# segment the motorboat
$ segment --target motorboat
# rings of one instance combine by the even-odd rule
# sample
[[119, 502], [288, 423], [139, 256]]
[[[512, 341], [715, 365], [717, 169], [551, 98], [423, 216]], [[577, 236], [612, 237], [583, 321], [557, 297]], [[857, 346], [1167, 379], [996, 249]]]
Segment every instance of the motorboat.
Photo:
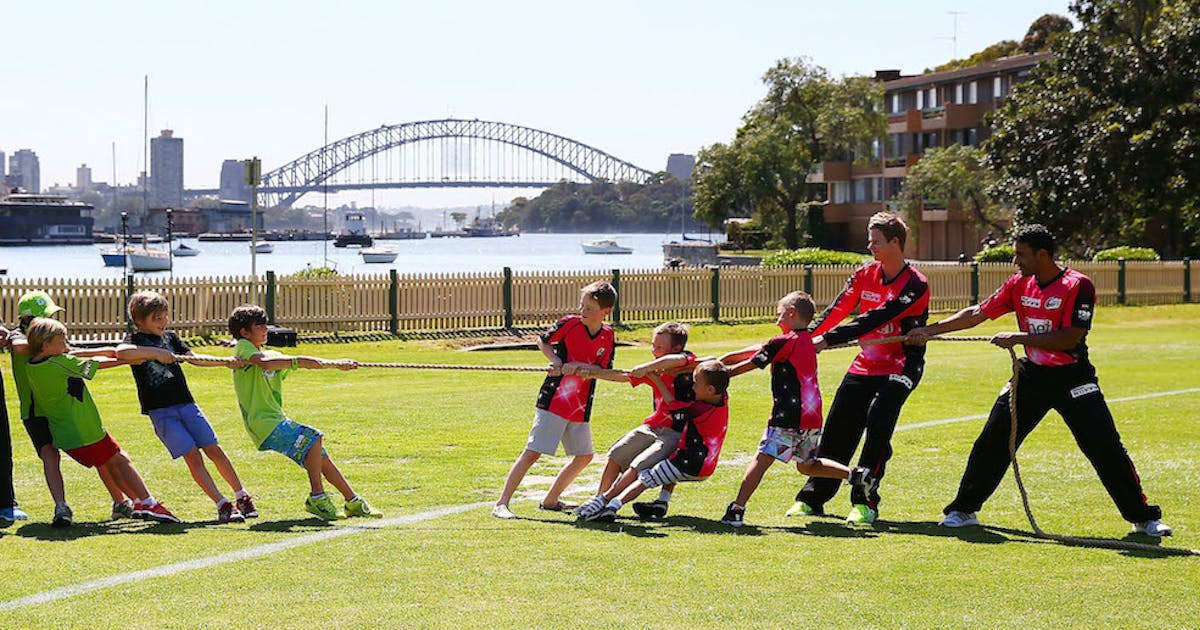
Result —
[[257, 253], [262, 254], [269, 254], [273, 252], [274, 248], [272, 244], [268, 242], [259, 242], [259, 243], [251, 245], [251, 249]]
[[387, 247], [373, 247], [361, 249], [359, 253], [362, 257], [364, 263], [391, 263], [395, 261], [398, 256], [397, 250]]
[[144, 246], [139, 248], [127, 248], [127, 256], [130, 269], [134, 271], [163, 271], [172, 269], [172, 263], [169, 251], [162, 249], [152, 249]]
[[192, 257], [200, 254], [201, 250], [194, 248], [192, 248], [183, 243], [182, 243], [172, 251], [176, 257]]
[[108, 267], [124, 267], [126, 263], [126, 254], [134, 248], [128, 247], [117, 246], [110, 248], [101, 248], [100, 252], [104, 265]]
[[615, 239], [608, 238], [582, 242], [580, 244], [585, 254], [633, 254], [633, 248], [619, 245]]
[[371, 247], [374, 242], [373, 238], [368, 234], [365, 221], [365, 216], [359, 212], [353, 212], [345, 214], [345, 227], [342, 233], [338, 234], [334, 241], [334, 247], [343, 248], [350, 246]]

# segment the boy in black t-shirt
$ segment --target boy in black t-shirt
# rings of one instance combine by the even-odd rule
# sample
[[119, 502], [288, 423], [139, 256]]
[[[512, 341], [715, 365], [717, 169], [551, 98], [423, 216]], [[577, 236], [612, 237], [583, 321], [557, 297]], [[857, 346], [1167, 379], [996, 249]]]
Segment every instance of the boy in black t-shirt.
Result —
[[[175, 355], [188, 355], [193, 365], [239, 367], [237, 363], [194, 354], [176, 333], [166, 330], [169, 323], [169, 306], [163, 295], [150, 291], [139, 291], [131, 297], [128, 310], [136, 328], [118, 348], [118, 358], [130, 364], [137, 387], [142, 412], [150, 417], [156, 433], [173, 458], [183, 458], [196, 482], [216, 504], [219, 522], [240, 522], [259, 515], [253, 501], [244, 488], [232, 464], [220, 445], [210, 423], [196, 404], [187, 385], [183, 370], [176, 362]], [[208, 457], [235, 492], [236, 505], [228, 500], [217, 488], [205, 465], [201, 452]]]

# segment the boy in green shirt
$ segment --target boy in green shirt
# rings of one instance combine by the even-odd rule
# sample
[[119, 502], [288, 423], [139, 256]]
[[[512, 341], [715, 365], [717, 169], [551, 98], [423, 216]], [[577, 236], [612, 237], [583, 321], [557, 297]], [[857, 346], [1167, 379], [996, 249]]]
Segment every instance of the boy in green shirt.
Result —
[[[267, 338], [267, 320], [265, 312], [257, 306], [244, 305], [238, 307], [231, 313], [228, 324], [230, 333], [237, 342], [234, 355], [244, 361], [244, 366], [233, 370], [233, 380], [239, 407], [247, 431], [259, 450], [272, 450], [283, 454], [306, 469], [312, 491], [305, 503], [305, 510], [324, 520], [335, 520], [349, 516], [382, 517], [366, 500], [357, 495], [322, 446], [323, 432], [313, 427], [295, 422], [287, 417], [282, 408], [282, 382], [292, 370], [299, 368], [353, 370], [359, 365], [351, 360], [329, 361], [311, 357], [287, 355], [263, 348]], [[345, 498], [345, 512], [340, 511], [325, 493], [322, 477], [334, 485]]]
[[96, 406], [84, 382], [93, 378], [99, 369], [121, 365], [119, 361], [106, 357], [82, 358], [68, 354], [67, 329], [60, 321], [37, 317], [29, 326], [26, 333], [29, 349], [33, 356], [26, 369], [35, 410], [47, 418], [54, 444], [84, 466], [105, 469], [124, 490], [126, 494], [135, 498], [132, 516], [166, 522], [181, 521], [152, 496], [129, 457], [104, 429]]

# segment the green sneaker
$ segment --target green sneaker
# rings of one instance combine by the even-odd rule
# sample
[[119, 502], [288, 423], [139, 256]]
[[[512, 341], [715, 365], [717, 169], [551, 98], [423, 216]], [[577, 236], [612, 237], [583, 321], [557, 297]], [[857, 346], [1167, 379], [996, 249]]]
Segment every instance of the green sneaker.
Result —
[[807, 516], [822, 516], [824, 511], [815, 509], [801, 501], [796, 501], [784, 514], [785, 517]]
[[356, 517], [382, 518], [383, 514], [371, 506], [362, 496], [357, 496], [345, 504], [345, 511], [348, 516], [352, 517]]
[[315, 498], [310, 495], [306, 500], [305, 505], [305, 510], [323, 520], [330, 521], [345, 518], [345, 514], [336, 508], [332, 501], [327, 495], [320, 498]]
[[878, 516], [877, 511], [864, 504], [854, 504], [846, 519], [847, 524], [870, 524], [875, 522]]

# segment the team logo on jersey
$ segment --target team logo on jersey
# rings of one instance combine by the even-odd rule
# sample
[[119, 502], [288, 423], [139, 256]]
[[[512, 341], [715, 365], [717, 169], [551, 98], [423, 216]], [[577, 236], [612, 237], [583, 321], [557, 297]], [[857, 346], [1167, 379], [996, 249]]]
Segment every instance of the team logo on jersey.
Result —
[[1052, 310], [1060, 308], [1062, 304], [1062, 299], [1058, 297], [1051, 297], [1046, 299], [1045, 308], [1048, 310]]
[[899, 296], [898, 301], [903, 304], [907, 305], [912, 303], [914, 298], [910, 293], [906, 293]]
[[1038, 298], [1027, 296], [1021, 296], [1020, 301], [1023, 306], [1030, 308], [1041, 308], [1041, 300]]
[[1076, 318], [1082, 321], [1088, 321], [1092, 318], [1091, 305], [1080, 305], [1076, 311]]
[[907, 389], [911, 391], [914, 387], [913, 382], [909, 377], [901, 374], [889, 374], [889, 381], [900, 383], [902, 385]]
[[1077, 387], [1070, 390], [1070, 395], [1073, 400], [1089, 394], [1095, 393], [1099, 393], [1100, 391], [1097, 383], [1089, 383]]
[[598, 348], [596, 351], [596, 355], [597, 357], [601, 356], [604, 352], [604, 348]]
[[878, 302], [884, 301], [882, 295], [878, 293], [870, 291], [864, 291], [862, 294], [862, 299], [867, 301]]

